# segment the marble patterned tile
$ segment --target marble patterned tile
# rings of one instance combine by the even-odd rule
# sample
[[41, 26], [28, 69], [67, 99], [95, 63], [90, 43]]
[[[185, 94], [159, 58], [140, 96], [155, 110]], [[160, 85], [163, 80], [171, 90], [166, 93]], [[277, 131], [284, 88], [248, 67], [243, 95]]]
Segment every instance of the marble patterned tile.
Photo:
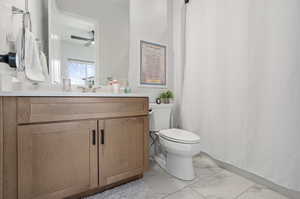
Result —
[[260, 185], [254, 185], [239, 197], [237, 198], [240, 199], [288, 199], [288, 198], [277, 193], [271, 190]]
[[178, 183], [175, 179], [175, 178], [169, 175], [160, 169], [158, 173], [154, 175], [149, 175], [144, 176], [143, 181], [146, 185], [149, 190], [150, 188], [149, 195], [154, 196], [157, 198], [159, 196], [165, 196], [169, 194], [177, 191], [185, 187], [187, 185], [180, 183]]
[[198, 156], [193, 160], [193, 162], [195, 171], [197, 178], [205, 178], [213, 176], [218, 174], [224, 171], [224, 169], [220, 168], [213, 160], [206, 156], [202, 155]]
[[184, 185], [174, 182], [174, 178], [165, 173], [160, 167], [156, 165], [152, 165], [150, 171], [145, 173], [144, 178], [140, 180], [126, 184], [108, 191], [92, 196], [86, 199], [158, 199], [162, 198], [183, 188], [184, 188]]
[[[87, 199], [160, 199], [170, 194], [170, 189], [166, 190], [167, 191], [163, 190], [167, 185], [158, 189], [157, 187], [150, 186], [142, 180], [138, 180], [138, 181], [133, 182], [104, 192], [93, 196], [88, 197]], [[177, 188], [173, 189], [171, 189], [172, 193], [176, 189], [177, 191]]]
[[193, 162], [194, 166], [198, 167], [199, 168], [219, 168], [217, 164], [210, 158], [202, 154], [201, 154], [197, 156], [193, 159]]
[[152, 161], [150, 161], [150, 165], [149, 168], [150, 166], [149, 172], [148, 170], [145, 174], [144, 172], [144, 177], [148, 177], [156, 175], [160, 175], [169, 176], [159, 165]]
[[184, 188], [184, 189], [167, 196], [167, 197], [163, 198], [166, 199], [205, 199], [205, 198], [190, 188]]
[[192, 189], [196, 191], [207, 199], [231, 199], [235, 198], [252, 186], [254, 185], [254, 183], [244, 178], [224, 170], [220, 173], [216, 175], [209, 178], [203, 179], [199, 179], [199, 181], [191, 186]]
[[201, 179], [203, 180], [214, 176], [222, 172], [224, 170], [222, 169], [204, 168], [199, 168], [195, 167], [195, 174], [196, 176], [194, 180], [190, 181], [185, 181], [178, 179], [174, 177], [172, 177], [173, 181], [177, 184], [185, 187], [196, 183], [197, 182]]
[[216, 175], [220, 173], [224, 170], [216, 165], [212, 160], [206, 157], [202, 156], [195, 158], [193, 164], [194, 162], [194, 167], [197, 178], [205, 178], [210, 177]]
[[132, 199], [130, 198], [135, 199], [147, 198], [147, 188], [141, 179], [118, 187], [104, 192], [93, 196], [88, 197], [87, 199]]
[[144, 174], [144, 178], [118, 187], [87, 198], [85, 199], [287, 199], [286, 197], [254, 183], [244, 178], [220, 168], [210, 159], [204, 156], [199, 156], [194, 159], [195, 172], [197, 176], [195, 180], [191, 181], [183, 181], [171, 176], [153, 162], [151, 162], [151, 169]]

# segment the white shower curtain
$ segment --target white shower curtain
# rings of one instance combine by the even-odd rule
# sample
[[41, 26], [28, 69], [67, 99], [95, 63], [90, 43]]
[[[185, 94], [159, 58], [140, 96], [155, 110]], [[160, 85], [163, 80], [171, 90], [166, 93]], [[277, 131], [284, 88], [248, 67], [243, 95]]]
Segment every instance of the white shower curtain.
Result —
[[202, 140], [203, 150], [215, 158], [253, 173], [292, 190], [300, 191], [300, 0], [192, 0], [188, 6], [187, 15], [186, 46], [187, 44], [185, 71], [181, 112], [182, 128], [196, 132], [200, 135]]

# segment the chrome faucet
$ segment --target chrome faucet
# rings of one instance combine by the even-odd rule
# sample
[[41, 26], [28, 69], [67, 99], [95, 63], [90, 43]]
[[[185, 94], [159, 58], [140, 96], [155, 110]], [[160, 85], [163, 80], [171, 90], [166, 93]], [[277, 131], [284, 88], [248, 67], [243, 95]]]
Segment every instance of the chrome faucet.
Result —
[[95, 77], [93, 76], [91, 76], [87, 78], [83, 78], [83, 79], [86, 83], [85, 82], [86, 86], [80, 86], [77, 88], [82, 89], [82, 92], [96, 92], [97, 90], [98, 89], [102, 87], [98, 86], [100, 87], [95, 87]]
[[88, 88], [90, 88], [90, 89], [94, 87], [95, 83], [95, 80], [93, 79], [89, 79], [85, 82], [88, 82], [86, 83]]

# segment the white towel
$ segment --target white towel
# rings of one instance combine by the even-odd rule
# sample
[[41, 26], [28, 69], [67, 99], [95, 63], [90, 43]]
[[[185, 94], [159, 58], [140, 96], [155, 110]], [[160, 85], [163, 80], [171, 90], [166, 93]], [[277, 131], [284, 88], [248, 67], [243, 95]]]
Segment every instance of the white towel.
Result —
[[45, 56], [44, 52], [40, 51], [40, 57], [43, 73], [47, 82], [49, 79], [49, 73], [47, 61], [46, 54]]
[[18, 69], [22, 69], [22, 40], [23, 32], [21, 28], [18, 33], [17, 38], [15, 43], [16, 53], [16, 64]]
[[27, 29], [25, 31], [25, 61], [24, 59], [25, 65], [25, 73], [27, 78], [32, 81], [40, 82], [44, 82], [46, 79], [43, 72], [43, 69], [40, 57], [40, 54], [37, 42], [35, 37], [34, 34]]

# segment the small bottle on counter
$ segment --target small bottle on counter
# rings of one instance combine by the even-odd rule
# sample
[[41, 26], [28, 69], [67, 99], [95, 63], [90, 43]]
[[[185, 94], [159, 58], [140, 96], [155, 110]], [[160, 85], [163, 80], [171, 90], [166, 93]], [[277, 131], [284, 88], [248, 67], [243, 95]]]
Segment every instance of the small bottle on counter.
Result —
[[129, 87], [129, 83], [130, 82], [126, 81], [125, 90], [124, 88], [124, 93], [127, 94], [131, 93], [131, 88]]
[[69, 78], [63, 78], [63, 91], [69, 92], [69, 90], [70, 92], [72, 87], [71, 83], [71, 79]]
[[117, 80], [113, 80], [112, 83], [112, 89], [114, 94], [119, 94], [120, 92], [120, 84]]

